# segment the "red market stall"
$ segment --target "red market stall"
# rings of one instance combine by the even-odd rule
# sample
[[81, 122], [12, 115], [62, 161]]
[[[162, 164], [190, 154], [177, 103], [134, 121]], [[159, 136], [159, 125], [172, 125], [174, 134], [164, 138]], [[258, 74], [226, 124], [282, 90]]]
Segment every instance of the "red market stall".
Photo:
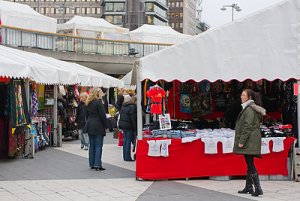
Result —
[[[242, 82], [248, 79], [257, 82], [264, 80], [271, 81], [276, 80], [287, 81], [291, 79], [296, 80], [300, 78], [300, 48], [300, 30], [298, 25], [300, 20], [299, 4], [297, 0], [287, 0], [242, 19], [218, 28], [214, 28], [187, 41], [142, 58], [135, 63], [132, 80], [136, 80], [138, 96], [138, 103], [142, 102], [142, 81], [149, 80], [156, 82], [162, 80], [167, 82], [178, 81], [182, 83], [189, 81], [200, 82], [204, 80], [212, 83], [220, 80], [227, 82], [234, 80]], [[168, 157], [157, 157], [149, 156], [149, 142], [150, 138], [143, 138], [143, 129], [142, 106], [138, 104], [138, 139], [136, 155], [136, 178], [153, 180], [213, 176], [223, 176], [244, 175], [246, 171], [242, 156], [238, 156], [231, 153], [224, 154], [220, 144], [218, 144], [218, 154], [204, 154], [204, 143], [199, 139], [189, 143], [183, 144], [180, 139], [171, 139]], [[281, 152], [271, 152], [263, 155], [263, 159], [256, 161], [259, 173], [263, 175], [287, 175], [288, 171], [287, 166], [288, 153], [295, 140], [292, 136], [283, 140], [284, 148]], [[299, 109], [300, 103], [296, 101], [296, 105]], [[294, 124], [295, 128], [299, 123], [298, 117], [298, 123]], [[281, 116], [274, 112], [276, 117]], [[272, 148], [272, 142], [269, 147]]]

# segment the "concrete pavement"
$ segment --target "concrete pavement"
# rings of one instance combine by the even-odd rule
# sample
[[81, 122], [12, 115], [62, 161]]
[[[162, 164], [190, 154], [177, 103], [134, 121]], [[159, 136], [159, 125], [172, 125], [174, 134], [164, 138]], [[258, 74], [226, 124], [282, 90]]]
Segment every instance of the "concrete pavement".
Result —
[[103, 154], [103, 166], [107, 169], [104, 171], [95, 171], [88, 168], [88, 152], [80, 149], [79, 141], [68, 141], [64, 142], [62, 147], [58, 148], [48, 148], [45, 150], [37, 152], [34, 159], [26, 159], [0, 160], [0, 201], [25, 200], [93, 200], [109, 201], [111, 200], [122, 201], [151, 201], [155, 200], [160, 201], [174, 200], [201, 201], [245, 201], [249, 200], [276, 201], [283, 201], [300, 200], [300, 184], [293, 181], [262, 181], [261, 183], [265, 194], [261, 197], [255, 198], [249, 195], [240, 195], [235, 192], [244, 186], [244, 180], [217, 181], [207, 180], [191, 180], [153, 181], [136, 181], [135, 176], [135, 162], [124, 162], [122, 159], [122, 147], [118, 147], [115, 141], [110, 134], [105, 138]]

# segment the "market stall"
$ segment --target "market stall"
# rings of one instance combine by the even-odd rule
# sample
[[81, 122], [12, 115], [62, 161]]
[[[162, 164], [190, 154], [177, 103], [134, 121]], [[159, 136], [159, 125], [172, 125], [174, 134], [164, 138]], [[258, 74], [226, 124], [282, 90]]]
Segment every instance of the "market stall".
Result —
[[[1, 93], [5, 94], [1, 96], [0, 125], [2, 129], [0, 135], [0, 157], [13, 157], [17, 155], [24, 154], [23, 157], [28, 155], [23, 153], [25, 145], [29, 145], [30, 137], [25, 135], [26, 127], [36, 128], [33, 134], [39, 135], [42, 142], [51, 143], [51, 137], [56, 146], [61, 146], [61, 143], [57, 141], [62, 139], [58, 136], [57, 129], [57, 105], [58, 85], [76, 85], [94, 87], [122, 87], [122, 82], [117, 79], [87, 68], [78, 64], [65, 62], [36, 54], [10, 48], [4, 46], [0, 46], [0, 78]], [[23, 124], [17, 124], [20, 116]], [[40, 100], [45, 104], [37, 105]], [[19, 98], [13, 98], [14, 93]], [[8, 110], [11, 108], [16, 108], [12, 111]], [[24, 100], [18, 102], [13, 100]], [[22, 103], [19, 107], [17, 103]], [[9, 151], [11, 146], [13, 150]], [[33, 149], [32, 143], [30, 148]]]
[[[262, 127], [264, 152], [262, 153], [263, 159], [256, 161], [259, 173], [263, 175], [288, 175], [287, 165], [288, 153], [295, 139], [298, 138], [299, 102], [293, 92], [293, 86], [300, 77], [299, 54], [299, 28], [300, 16], [298, 0], [287, 0], [273, 6], [221, 27], [212, 29], [189, 40], [140, 59], [136, 64], [134, 69], [137, 79], [138, 103], [144, 103], [149, 102], [145, 97], [151, 98], [150, 103], [150, 109], [138, 104], [138, 141], [136, 157], [136, 178], [153, 179], [186, 178], [208, 176], [228, 176], [243, 175], [247, 170], [242, 164], [243, 156], [234, 155], [230, 149], [234, 144], [224, 140], [233, 140], [234, 130], [223, 130], [219, 120], [216, 127], [213, 120], [208, 130], [204, 128], [198, 128], [194, 130], [173, 130], [174, 121], [169, 121], [174, 117], [182, 123], [189, 117], [193, 117], [193, 109], [190, 115], [182, 115], [178, 117], [179, 113], [187, 113], [188, 109], [187, 105], [192, 105], [195, 100], [198, 115], [196, 119], [201, 122], [197, 125], [203, 126], [203, 119], [220, 120], [224, 114], [220, 108], [227, 106], [226, 101], [219, 99], [219, 94], [233, 93], [235, 87], [237, 97], [243, 88], [251, 88], [261, 93], [264, 98], [272, 86], [279, 86], [282, 98], [289, 100], [281, 102], [282, 109], [286, 109], [288, 104], [288, 111], [294, 116], [289, 120], [292, 125], [279, 124]], [[142, 112], [152, 111], [154, 118], [159, 115], [160, 127], [154, 132], [146, 126], [142, 120]], [[164, 114], [164, 99], [173, 100], [173, 115], [169, 107], [166, 111], [171, 115]], [[274, 119], [284, 119], [282, 110], [276, 110], [279, 114], [268, 113]], [[274, 97], [264, 104], [269, 107], [273, 100], [277, 101], [281, 98]], [[152, 81], [152, 87], [146, 88], [145, 84]], [[180, 105], [174, 103], [176, 99], [180, 99]], [[191, 96], [198, 94], [198, 101]], [[180, 88], [176, 87], [179, 80]], [[221, 138], [217, 140], [213, 136]], [[207, 96], [202, 96], [205, 92]], [[224, 95], [224, 99], [229, 97]], [[289, 134], [285, 133], [288, 129]], [[236, 83], [236, 87], [232, 86]]]

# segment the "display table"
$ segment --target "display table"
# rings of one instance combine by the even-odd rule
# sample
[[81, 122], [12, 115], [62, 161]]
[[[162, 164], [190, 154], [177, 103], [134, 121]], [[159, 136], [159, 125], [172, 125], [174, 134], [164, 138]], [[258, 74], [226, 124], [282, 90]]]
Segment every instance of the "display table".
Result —
[[[215, 176], [234, 176], [245, 175], [246, 171], [246, 166], [243, 155], [229, 154], [222, 154], [222, 144], [218, 142], [218, 154], [204, 154], [204, 144], [200, 139], [192, 142], [183, 144], [180, 139], [172, 139], [172, 143], [169, 146], [169, 157], [152, 157], [148, 156], [148, 145], [147, 141], [152, 139], [144, 139], [142, 140], [138, 140], [136, 158], [136, 177], [147, 180], [159, 180], [170, 179]], [[284, 151], [280, 152], [272, 152], [272, 141], [270, 145], [271, 154], [262, 155], [262, 159], [255, 159], [255, 164], [260, 175], [281, 175], [288, 176], [287, 161], [288, 153], [292, 144], [295, 140], [295, 138], [288, 138], [284, 140]]]

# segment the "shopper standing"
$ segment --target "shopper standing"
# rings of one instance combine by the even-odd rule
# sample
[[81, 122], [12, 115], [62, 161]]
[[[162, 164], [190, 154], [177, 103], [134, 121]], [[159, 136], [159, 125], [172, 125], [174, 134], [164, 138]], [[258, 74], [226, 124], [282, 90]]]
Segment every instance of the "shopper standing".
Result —
[[123, 130], [124, 136], [123, 153], [123, 157], [124, 161], [134, 161], [131, 157], [131, 143], [133, 143], [134, 145], [137, 129], [137, 109], [136, 102], [137, 100], [135, 96], [133, 97], [128, 96], [130, 95], [124, 95], [124, 102], [121, 109], [119, 123], [119, 128]]
[[[245, 188], [237, 193], [246, 194], [248, 193], [254, 196], [264, 195], [260, 184], [259, 178], [254, 162], [255, 157], [261, 158], [261, 138], [260, 127], [262, 120], [262, 116], [266, 115], [266, 111], [264, 108], [260, 107], [261, 103], [260, 98], [253, 90], [249, 89], [244, 89], [241, 95], [242, 109], [239, 115], [236, 122], [235, 131], [235, 140], [233, 152], [237, 154], [243, 154], [244, 156], [247, 167], [246, 184]], [[252, 185], [254, 185], [255, 192], [254, 190]]]
[[87, 122], [86, 123], [86, 128], [89, 138], [90, 143], [89, 154], [89, 166], [97, 171], [100, 170], [105, 170], [102, 165], [102, 152], [104, 136], [106, 135], [105, 130], [106, 129], [108, 128], [108, 124], [103, 104], [101, 99], [104, 94], [100, 88], [93, 88], [90, 92], [90, 94], [86, 101], [87, 108], [86, 109]]
[[84, 92], [80, 94], [80, 101], [77, 108], [76, 113], [76, 121], [79, 134], [79, 135], [81, 142], [81, 149], [89, 150], [88, 149], [88, 143], [89, 145], [88, 138], [88, 134], [83, 132], [83, 129], [85, 125], [86, 119], [86, 107], [85, 102], [88, 96], [89, 95], [85, 92]]

